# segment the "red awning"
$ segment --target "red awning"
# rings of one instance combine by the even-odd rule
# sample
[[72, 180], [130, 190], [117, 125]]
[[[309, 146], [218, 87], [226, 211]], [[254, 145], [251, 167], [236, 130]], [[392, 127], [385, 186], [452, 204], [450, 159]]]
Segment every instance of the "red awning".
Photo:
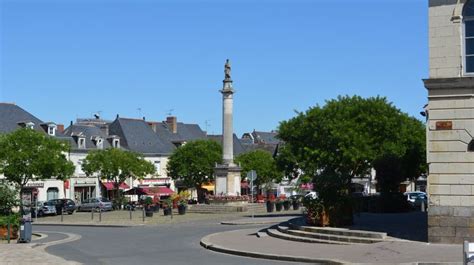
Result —
[[[115, 188], [114, 182], [102, 182], [102, 183], [106, 189], [107, 190], [114, 190]], [[119, 189], [123, 190], [131, 188], [125, 183], [120, 183], [119, 188]]]
[[169, 188], [159, 186], [161, 187], [143, 187], [139, 188], [140, 191], [147, 195], [167, 196], [169, 196], [175, 192]]

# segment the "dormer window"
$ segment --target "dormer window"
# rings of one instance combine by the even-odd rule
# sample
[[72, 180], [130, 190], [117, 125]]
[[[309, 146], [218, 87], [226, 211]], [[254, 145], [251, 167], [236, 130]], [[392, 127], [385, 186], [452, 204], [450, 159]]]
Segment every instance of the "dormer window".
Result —
[[24, 125], [27, 125], [25, 127], [29, 129], [33, 129], [34, 127], [34, 123], [32, 122], [28, 122]]
[[83, 137], [79, 137], [78, 140], [78, 148], [81, 149], [85, 149], [86, 147], [85, 140], [87, 140]]
[[120, 140], [118, 139], [113, 139], [112, 144], [113, 147], [116, 148], [120, 148]]
[[97, 136], [93, 136], [91, 139], [94, 143], [96, 145], [97, 149], [103, 149], [103, 139], [101, 137]]
[[474, 139], [472, 140], [471, 141], [468, 145], [468, 147], [467, 151], [470, 152], [474, 152]]
[[56, 134], [56, 125], [52, 124], [51, 124], [49, 125], [48, 126], [48, 135], [55, 136]]
[[96, 145], [98, 149], [103, 149], [103, 141], [100, 137], [99, 139], [97, 139]]

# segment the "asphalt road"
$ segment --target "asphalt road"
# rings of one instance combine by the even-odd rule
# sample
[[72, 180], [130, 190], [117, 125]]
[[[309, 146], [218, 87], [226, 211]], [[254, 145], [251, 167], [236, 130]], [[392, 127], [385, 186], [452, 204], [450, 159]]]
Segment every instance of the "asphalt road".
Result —
[[201, 238], [206, 235], [217, 232], [245, 228], [241, 226], [227, 226], [219, 224], [215, 221], [203, 221], [192, 223], [177, 224], [148, 227], [115, 228], [93, 227], [47, 226], [34, 225], [33, 230], [47, 232], [51, 239], [58, 235], [52, 232], [66, 232], [82, 235], [80, 240], [63, 244], [51, 246], [46, 249], [48, 253], [85, 264], [131, 264], [135, 265], [150, 264], [191, 264], [195, 265], [204, 264], [233, 265], [254, 264], [258, 265], [277, 264], [302, 264], [296, 263], [275, 261], [242, 257], [214, 252], [203, 248], [199, 244]]

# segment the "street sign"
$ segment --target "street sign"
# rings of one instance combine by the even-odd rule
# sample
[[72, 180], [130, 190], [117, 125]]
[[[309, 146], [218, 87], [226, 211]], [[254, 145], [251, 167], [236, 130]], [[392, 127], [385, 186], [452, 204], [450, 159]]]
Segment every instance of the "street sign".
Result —
[[254, 170], [252, 170], [248, 172], [247, 175], [248, 180], [253, 181], [255, 181], [257, 177], [256, 171]]

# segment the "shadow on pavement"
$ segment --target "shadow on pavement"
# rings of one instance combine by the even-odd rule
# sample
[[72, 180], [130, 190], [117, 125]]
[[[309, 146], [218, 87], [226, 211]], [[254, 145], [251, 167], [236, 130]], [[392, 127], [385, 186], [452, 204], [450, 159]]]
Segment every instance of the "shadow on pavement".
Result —
[[393, 237], [409, 240], [427, 242], [427, 212], [408, 212], [406, 213], [362, 213], [354, 215], [354, 224], [350, 229], [364, 230], [378, 232], [384, 232]]

